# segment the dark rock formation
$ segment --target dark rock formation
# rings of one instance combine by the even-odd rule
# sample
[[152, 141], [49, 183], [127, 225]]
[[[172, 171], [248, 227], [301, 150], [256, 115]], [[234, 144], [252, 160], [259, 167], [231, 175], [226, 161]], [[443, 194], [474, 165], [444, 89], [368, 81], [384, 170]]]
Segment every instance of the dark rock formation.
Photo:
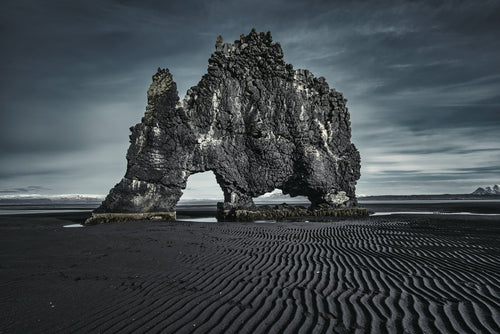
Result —
[[252, 199], [277, 188], [292, 196], [303, 195], [308, 197], [314, 208], [336, 208], [356, 206], [355, 185], [360, 176], [360, 154], [351, 142], [349, 114], [342, 94], [330, 88], [323, 77], [315, 78], [308, 70], [296, 70], [284, 61], [280, 44], [272, 41], [270, 33], [258, 33], [253, 29], [248, 36], [243, 35], [234, 44], [222, 43], [222, 36], [217, 39], [216, 50], [209, 59], [208, 71], [197, 85], [189, 89], [184, 100], [180, 103], [176, 86], [168, 69], [158, 69], [147, 93], [148, 103], [142, 122], [131, 128], [130, 145], [127, 155], [128, 164], [126, 175], [111, 191], [96, 213], [135, 213], [174, 212], [190, 174], [212, 170], [224, 194], [223, 210], [236, 209], [253, 210], [255, 206]]

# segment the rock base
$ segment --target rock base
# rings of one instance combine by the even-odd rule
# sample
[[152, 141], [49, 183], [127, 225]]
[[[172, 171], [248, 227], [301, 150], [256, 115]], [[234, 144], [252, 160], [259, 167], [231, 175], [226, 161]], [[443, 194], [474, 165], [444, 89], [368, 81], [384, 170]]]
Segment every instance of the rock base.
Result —
[[223, 210], [219, 210], [217, 213], [217, 217], [218, 221], [233, 221], [240, 222], [244, 221], [267, 220], [283, 220], [288, 218], [299, 217], [364, 217], [369, 215], [369, 212], [364, 208], [345, 208], [337, 209], [329, 208], [309, 209], [303, 208], [292, 207], [285, 209], [273, 209], [255, 210], [255, 211], [239, 209]]
[[93, 213], [92, 216], [85, 221], [84, 225], [94, 225], [103, 223], [118, 222], [122, 222], [140, 220], [151, 220], [176, 221], [176, 212], [152, 212], [148, 213]]
[[[323, 208], [309, 209], [302, 207], [285, 206], [287, 208], [262, 208], [255, 210], [248, 210], [235, 208], [228, 210], [219, 209], [217, 212], [217, 220], [220, 222], [249, 222], [257, 220], [283, 220], [291, 218], [317, 218], [324, 221], [331, 217], [364, 217], [370, 214], [365, 208]], [[152, 212], [150, 213], [93, 213], [92, 216], [85, 221], [84, 225], [88, 226], [106, 223], [145, 220], [176, 221], [176, 212]]]

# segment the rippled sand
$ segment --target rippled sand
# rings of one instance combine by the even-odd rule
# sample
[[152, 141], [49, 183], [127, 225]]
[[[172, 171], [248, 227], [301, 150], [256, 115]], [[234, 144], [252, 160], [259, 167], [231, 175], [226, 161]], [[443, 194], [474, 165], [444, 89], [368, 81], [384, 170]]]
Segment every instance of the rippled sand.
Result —
[[454, 216], [377, 217], [328, 223], [210, 223], [188, 222], [166, 223], [139, 222], [70, 229], [61, 227], [84, 219], [76, 215], [0, 218], [1, 266], [0, 332], [82, 332], [255, 333], [500, 333], [500, 222], [495, 217], [466, 217]]

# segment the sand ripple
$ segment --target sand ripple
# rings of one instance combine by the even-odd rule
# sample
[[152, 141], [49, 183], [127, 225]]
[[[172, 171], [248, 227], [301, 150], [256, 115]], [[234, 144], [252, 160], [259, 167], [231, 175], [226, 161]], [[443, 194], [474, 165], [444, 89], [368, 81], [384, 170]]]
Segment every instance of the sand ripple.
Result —
[[[121, 286], [113, 302], [96, 303], [95, 311], [60, 332], [107, 332], [222, 333], [476, 333], [500, 333], [500, 276], [498, 234], [479, 237], [473, 229], [457, 229], [380, 220], [380, 222], [320, 224], [301, 225], [297, 224], [200, 224], [177, 223], [155, 232], [160, 241], [181, 234], [191, 235], [195, 251], [179, 253], [177, 258], [184, 266], [170, 272], [158, 272], [135, 280], [133, 286]], [[177, 252], [174, 247], [168, 251]]]

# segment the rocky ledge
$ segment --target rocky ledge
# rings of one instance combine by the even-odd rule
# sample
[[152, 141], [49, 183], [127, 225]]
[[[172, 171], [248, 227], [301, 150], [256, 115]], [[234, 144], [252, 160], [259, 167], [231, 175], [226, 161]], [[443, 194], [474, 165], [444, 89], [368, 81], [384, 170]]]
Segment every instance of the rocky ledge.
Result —
[[130, 145], [127, 154], [128, 165], [125, 176], [110, 192], [95, 214], [112, 213], [117, 214], [174, 212], [190, 174], [212, 170], [224, 194], [224, 202], [220, 207], [222, 211], [239, 210], [256, 211], [253, 198], [277, 188], [292, 196], [306, 195], [311, 203], [310, 211], [319, 208], [338, 209], [356, 207], [355, 185], [360, 176], [360, 154], [352, 142], [349, 114], [343, 94], [330, 88], [323, 77], [317, 78], [307, 70], [295, 69], [284, 61], [281, 45], [273, 41], [270, 33], [258, 33], [253, 29], [249, 35], [243, 35], [233, 43], [222, 43], [222, 36], [217, 39], [215, 52], [210, 56], [208, 70], [196, 86], [189, 89], [183, 101], [179, 100], [176, 84], [168, 69], [158, 69], [147, 93], [148, 101], [145, 114], [140, 123], [131, 128]]
[[294, 217], [302, 221], [309, 220], [317, 220], [317, 217], [321, 217], [331, 219], [331, 217], [359, 217], [368, 216], [369, 212], [365, 209], [356, 207], [336, 209], [329, 207], [309, 209], [304, 207], [299, 207], [282, 204], [281, 205], [260, 207], [255, 210], [246, 210], [233, 208], [229, 210], [225, 210], [222, 208], [218, 208], [217, 215], [218, 221], [228, 221], [237, 222], [263, 220], [284, 220], [291, 217]]

